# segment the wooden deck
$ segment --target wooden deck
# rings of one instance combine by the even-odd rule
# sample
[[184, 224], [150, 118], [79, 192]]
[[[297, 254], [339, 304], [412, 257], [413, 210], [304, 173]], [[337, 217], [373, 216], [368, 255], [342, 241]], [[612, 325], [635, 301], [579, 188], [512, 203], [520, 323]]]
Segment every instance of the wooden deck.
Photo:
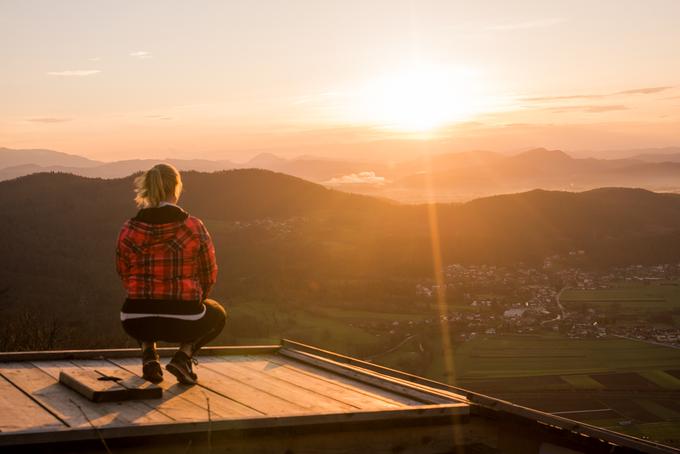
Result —
[[[180, 454], [193, 452], [310, 454], [331, 453], [501, 453], [516, 454], [641, 453], [658, 454], [679, 453], [676, 449], [569, 420], [409, 374], [284, 339], [281, 345], [241, 347], [212, 347], [204, 349], [198, 368], [199, 385], [191, 387], [178, 384], [169, 373], [162, 384], [163, 398], [94, 403], [58, 382], [60, 371], [95, 370], [104, 375], [141, 375], [139, 352], [133, 349], [81, 351], [0, 353], [0, 452], [75, 452]], [[165, 364], [174, 350], [160, 349]]]
[[[173, 376], [166, 372], [161, 399], [95, 403], [59, 383], [59, 372], [90, 369], [109, 375], [130, 373], [141, 376], [141, 361], [136, 350], [49, 352], [0, 354], [0, 445], [5, 447], [90, 441], [95, 445], [114, 444], [116, 439], [173, 434], [213, 433], [273, 428], [325, 427], [326, 431], [347, 423], [369, 427], [383, 423], [418, 426], [420, 421], [439, 419], [448, 423], [454, 418], [461, 422], [470, 411], [464, 397], [357, 369], [300, 351], [273, 346], [255, 347], [222, 347], [206, 349], [195, 369], [199, 377], [199, 385], [191, 387], [178, 384]], [[162, 364], [167, 364], [169, 351], [163, 350]], [[441, 445], [434, 439], [433, 447]]]

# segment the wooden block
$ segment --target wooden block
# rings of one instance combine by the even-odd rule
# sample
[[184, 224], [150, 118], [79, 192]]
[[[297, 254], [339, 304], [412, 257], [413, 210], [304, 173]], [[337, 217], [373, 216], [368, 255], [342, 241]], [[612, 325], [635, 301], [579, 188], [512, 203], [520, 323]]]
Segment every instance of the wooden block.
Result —
[[162, 398], [162, 388], [157, 386], [131, 374], [127, 376], [123, 374], [109, 375], [96, 370], [83, 369], [79, 370], [60, 371], [59, 382], [94, 402], [109, 402], [135, 399]]

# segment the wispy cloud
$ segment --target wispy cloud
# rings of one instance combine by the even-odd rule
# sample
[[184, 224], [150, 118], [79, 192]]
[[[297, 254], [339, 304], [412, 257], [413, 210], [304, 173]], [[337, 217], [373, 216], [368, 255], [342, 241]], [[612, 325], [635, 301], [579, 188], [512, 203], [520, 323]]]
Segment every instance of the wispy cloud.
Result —
[[101, 60], [101, 57], [96, 56], [96, 57], [89, 58], [89, 61], [93, 62], [97, 62]]
[[659, 87], [651, 87], [634, 89], [622, 91], [614, 94], [616, 95], [639, 94], [652, 94], [668, 90], [675, 87], [669, 86], [661, 86]]
[[152, 54], [150, 52], [146, 51], [135, 51], [129, 53], [129, 56], [139, 59], [145, 59], [152, 58]]
[[92, 75], [97, 74], [101, 72], [100, 70], [66, 70], [64, 71], [56, 71], [48, 72], [47, 74], [53, 76], [78, 77], [83, 77]]
[[38, 117], [34, 118], [29, 118], [25, 120], [29, 122], [40, 123], [58, 123], [67, 122], [72, 120], [71, 118], [53, 117]]
[[580, 105], [576, 106], [567, 106], [559, 107], [551, 109], [554, 113], [562, 113], [572, 111], [576, 111], [588, 113], [601, 113], [615, 111], [627, 110], [629, 108], [624, 105]]
[[535, 97], [530, 97], [522, 99], [523, 101], [536, 102], [551, 101], [566, 100], [589, 99], [596, 99], [617, 96], [642, 94], [644, 95], [657, 93], [675, 88], [672, 86], [661, 86], [657, 87], [649, 87], [639, 88], [604, 94], [588, 94], [566, 95], [555, 96]]
[[545, 18], [534, 20], [492, 25], [485, 27], [485, 30], [496, 31], [505, 31], [524, 30], [531, 29], [548, 28], [559, 24], [565, 22], [565, 19], [559, 18]]

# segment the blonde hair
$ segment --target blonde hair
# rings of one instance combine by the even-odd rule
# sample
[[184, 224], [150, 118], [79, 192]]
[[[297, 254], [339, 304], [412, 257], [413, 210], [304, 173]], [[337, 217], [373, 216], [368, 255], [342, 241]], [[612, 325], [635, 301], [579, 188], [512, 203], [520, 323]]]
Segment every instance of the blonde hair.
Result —
[[182, 190], [182, 181], [178, 170], [173, 166], [169, 164], [157, 164], [140, 176], [135, 179], [134, 183], [136, 195], [135, 201], [139, 207], [143, 208], [156, 207], [163, 201], [174, 195], [178, 200]]

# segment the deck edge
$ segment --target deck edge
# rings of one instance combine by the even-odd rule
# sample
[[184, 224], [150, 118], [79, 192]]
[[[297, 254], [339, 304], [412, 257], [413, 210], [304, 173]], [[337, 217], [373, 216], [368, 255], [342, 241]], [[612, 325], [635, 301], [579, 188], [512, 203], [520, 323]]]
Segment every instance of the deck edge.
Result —
[[95, 427], [43, 431], [39, 430], [7, 433], [0, 433], [0, 446], [11, 446], [48, 443], [63, 443], [101, 439], [132, 438], [171, 434], [188, 434], [195, 433], [285, 428], [292, 430], [298, 428], [321, 427], [332, 427], [337, 424], [365, 424], [382, 423], [386, 421], [413, 421], [423, 419], [461, 420], [469, 416], [469, 406], [465, 404], [452, 403], [437, 405], [425, 405], [406, 408], [360, 411], [340, 413], [311, 413], [286, 416], [258, 416], [230, 419], [195, 422], [178, 422], [154, 424], [145, 424], [123, 427]]
[[[121, 358], [136, 357], [140, 356], [140, 350], [136, 348], [122, 348], [120, 349], [65, 350], [37, 351], [11, 352], [0, 352], [0, 362], [19, 361], [64, 360], [96, 359], [109, 358]], [[238, 355], [252, 354], [250, 355], [276, 353], [282, 346], [278, 344], [276, 345], [234, 346], [213, 346], [203, 347], [198, 353], [199, 356], [205, 356], [210, 355], [215, 356]], [[166, 357], [172, 356], [177, 350], [177, 348], [169, 347], [162, 347], [158, 348], [159, 356]]]

